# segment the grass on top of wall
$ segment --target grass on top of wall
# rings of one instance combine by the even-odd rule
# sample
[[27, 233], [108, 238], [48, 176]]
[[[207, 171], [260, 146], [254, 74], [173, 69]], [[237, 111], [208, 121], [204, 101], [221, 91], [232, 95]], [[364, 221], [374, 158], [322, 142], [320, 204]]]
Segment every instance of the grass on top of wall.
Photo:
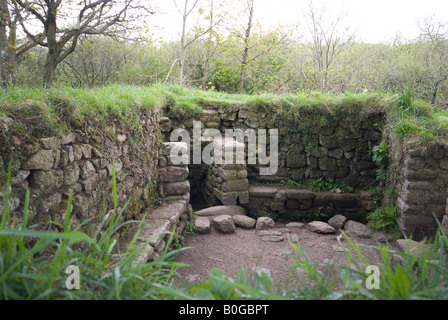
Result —
[[[167, 116], [192, 116], [201, 113], [204, 108], [219, 106], [224, 109], [237, 110], [241, 108], [260, 109], [271, 115], [281, 113], [286, 116], [305, 113], [348, 113], [354, 115], [373, 110], [386, 111], [389, 124], [386, 133], [396, 135], [401, 139], [411, 136], [423, 141], [437, 141], [442, 132], [448, 130], [448, 110], [433, 106], [426, 102], [414, 99], [413, 88], [406, 88], [395, 95], [384, 93], [365, 93], [361, 94], [349, 93], [338, 95], [316, 92], [278, 95], [270, 94], [253, 95], [239, 94], [232, 94], [171, 86], [156, 85], [148, 87], [115, 84], [97, 88], [75, 88], [64, 86], [48, 88], [16, 87], [0, 90], [0, 117], [10, 117], [16, 122], [25, 123], [24, 127], [38, 126], [41, 131], [67, 130], [67, 123], [76, 124], [87, 124], [100, 121], [106, 124], [112, 120], [133, 128], [138, 127], [138, 120], [142, 110], [154, 110], [166, 107], [169, 111]], [[26, 132], [29, 127], [21, 129]]]

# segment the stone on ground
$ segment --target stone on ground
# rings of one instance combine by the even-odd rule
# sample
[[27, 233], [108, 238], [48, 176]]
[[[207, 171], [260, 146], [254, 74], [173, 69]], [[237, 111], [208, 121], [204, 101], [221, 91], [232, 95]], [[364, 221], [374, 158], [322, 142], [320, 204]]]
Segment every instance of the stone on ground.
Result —
[[206, 217], [196, 217], [195, 222], [195, 232], [202, 234], [209, 233], [211, 229], [210, 222], [210, 220]]
[[361, 223], [355, 221], [349, 220], [345, 225], [344, 230], [346, 234], [350, 237], [361, 238], [370, 238], [371, 236], [371, 232], [369, 228], [365, 225]]
[[329, 225], [336, 229], [342, 229], [344, 226], [347, 220], [347, 219], [345, 216], [341, 215], [335, 215], [335, 216], [331, 218], [328, 222]]
[[308, 227], [309, 231], [317, 233], [326, 234], [330, 234], [335, 233], [336, 230], [331, 226], [328, 224], [324, 222], [318, 221], [314, 221], [310, 223], [309, 222]]
[[272, 235], [270, 236], [265, 236], [261, 237], [261, 240], [264, 242], [280, 242], [284, 241], [284, 239], [283, 235], [279, 236], [276, 236]]
[[231, 216], [240, 215], [246, 215], [244, 208], [239, 206], [215, 206], [209, 208], [203, 209], [195, 212], [197, 216], [214, 216], [227, 215]]
[[393, 235], [383, 232], [374, 232], [372, 237], [373, 237], [374, 240], [378, 242], [384, 243], [388, 242], [392, 242], [394, 239]]
[[290, 228], [296, 228], [298, 229], [303, 228], [307, 225], [305, 223], [295, 222], [291, 222], [285, 225], [287, 226], [285, 227]]
[[259, 235], [262, 236], [282, 236], [283, 234], [282, 232], [275, 230], [263, 230], [259, 232]]
[[233, 233], [235, 230], [235, 224], [231, 216], [229, 215], [221, 215], [219, 216], [218, 216], [213, 219], [214, 225], [219, 231], [226, 233]]
[[241, 228], [250, 229], [254, 228], [256, 224], [256, 220], [250, 217], [243, 215], [236, 215], [232, 217], [236, 226]]
[[275, 225], [275, 224], [274, 220], [268, 217], [261, 217], [257, 219], [256, 226], [256, 230], [260, 230], [273, 228]]
[[411, 255], [418, 254], [419, 257], [422, 258], [426, 249], [432, 245], [425, 244], [423, 241], [419, 242], [408, 239], [400, 239], [396, 241], [396, 244], [400, 251], [403, 252], [411, 254]]

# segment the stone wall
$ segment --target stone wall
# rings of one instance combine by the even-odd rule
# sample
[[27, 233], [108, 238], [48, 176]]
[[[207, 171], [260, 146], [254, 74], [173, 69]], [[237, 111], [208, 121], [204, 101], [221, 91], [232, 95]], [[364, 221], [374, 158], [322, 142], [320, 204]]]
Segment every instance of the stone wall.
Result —
[[[243, 105], [216, 105], [204, 103], [204, 109], [202, 114], [194, 117], [180, 117], [172, 116], [163, 118], [161, 128], [165, 141], [170, 141], [170, 134], [174, 129], [183, 128], [187, 129], [193, 139], [193, 121], [202, 121], [202, 132], [207, 129], [218, 129], [223, 133], [228, 129], [270, 129], [275, 128], [279, 130], [279, 168], [275, 176], [259, 176], [260, 165], [247, 164], [248, 179], [260, 182], [278, 182], [282, 180], [294, 180], [300, 183], [307, 183], [319, 178], [330, 178], [337, 182], [346, 184], [356, 189], [361, 189], [376, 184], [376, 168], [372, 160], [371, 149], [381, 141], [381, 128], [384, 121], [384, 114], [377, 108], [364, 109], [359, 106], [348, 106], [338, 109], [324, 108], [307, 111], [297, 111], [286, 114], [281, 112], [274, 106], [264, 106], [256, 109]], [[189, 177], [193, 189], [198, 188], [204, 188], [204, 177], [207, 166], [195, 165]]]
[[249, 199], [248, 210], [258, 217], [260, 211], [267, 210], [272, 213], [275, 218], [293, 221], [312, 221], [317, 219], [325, 221], [338, 214], [342, 214], [350, 219], [365, 222], [365, 217], [362, 207], [362, 199], [358, 199], [357, 195], [352, 193], [342, 193], [314, 192], [304, 189], [291, 189], [281, 186], [254, 185], [249, 188]]
[[424, 237], [434, 235], [438, 227], [435, 217], [441, 222], [447, 221], [448, 207], [448, 146], [441, 144], [425, 144], [414, 142], [406, 139], [403, 143], [398, 146], [398, 152], [395, 160], [395, 164], [398, 168], [398, 223], [402, 231], [408, 236], [412, 236], [414, 240], [420, 240]]
[[[119, 210], [129, 201], [123, 220], [128, 220], [141, 218], [145, 209], [152, 206], [157, 193], [157, 144], [159, 140], [158, 125], [159, 113], [143, 114], [138, 124], [142, 130], [137, 134], [123, 124], [112, 120], [106, 121], [107, 125], [94, 124], [83, 126], [72, 127], [64, 134], [56, 132], [32, 136], [21, 135], [6, 131], [13, 137], [3, 135], [0, 150], [0, 167], [5, 168], [11, 159], [12, 163], [12, 197], [10, 201], [13, 223], [17, 225], [21, 220], [24, 207], [25, 190], [29, 188], [31, 196], [29, 225], [39, 224], [41, 229], [47, 229], [50, 221], [64, 225], [65, 214], [70, 191], [73, 190], [72, 211], [72, 227], [76, 227], [87, 219], [92, 218], [91, 222], [83, 226], [81, 230], [89, 234], [93, 233], [104, 216], [112, 212], [114, 207], [113, 194], [112, 167], [115, 163]], [[6, 170], [1, 170], [0, 177], [2, 197], [6, 180]], [[8, 118], [1, 123], [8, 123]]]

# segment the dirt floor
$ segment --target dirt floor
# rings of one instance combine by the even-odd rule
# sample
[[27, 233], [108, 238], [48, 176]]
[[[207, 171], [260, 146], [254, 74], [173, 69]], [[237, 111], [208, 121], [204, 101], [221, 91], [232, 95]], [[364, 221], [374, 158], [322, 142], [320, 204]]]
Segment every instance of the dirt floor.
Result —
[[[234, 234], [224, 234], [212, 228], [211, 233], [203, 235], [197, 234], [185, 236], [184, 245], [194, 248], [181, 253], [176, 260], [190, 265], [190, 267], [180, 269], [181, 276], [188, 283], [207, 280], [209, 272], [215, 268], [221, 269], [226, 275], [234, 278], [240, 269], [245, 269], [247, 277], [253, 276], [256, 268], [262, 268], [269, 269], [276, 288], [289, 288], [297, 285], [297, 268], [289, 268], [295, 265], [291, 256], [298, 258], [299, 256], [291, 245], [286, 234], [284, 241], [275, 243], [263, 242], [258, 231], [254, 229], [249, 230], [237, 228]], [[291, 232], [290, 237], [295, 233], [311, 263], [333, 263], [345, 266], [346, 256], [344, 249], [338, 242], [337, 238], [338, 234], [326, 235], [317, 234], [309, 231], [305, 228], [289, 228]], [[378, 258], [378, 254], [373, 248], [362, 249], [364, 255], [373, 262]], [[352, 239], [355, 243], [372, 246], [378, 245], [373, 239]], [[285, 223], [276, 223], [275, 228], [285, 228]], [[346, 246], [347, 242], [343, 239], [341, 244]]]

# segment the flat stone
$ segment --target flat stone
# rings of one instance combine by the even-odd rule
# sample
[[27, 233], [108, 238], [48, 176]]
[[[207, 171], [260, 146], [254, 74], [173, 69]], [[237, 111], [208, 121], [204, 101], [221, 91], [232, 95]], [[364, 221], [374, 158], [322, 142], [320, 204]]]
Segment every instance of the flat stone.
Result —
[[412, 254], [417, 252], [421, 254], [426, 248], [426, 244], [423, 242], [419, 242], [408, 239], [399, 239], [395, 241], [398, 248], [401, 252], [408, 253]]
[[290, 228], [296, 228], [298, 229], [306, 227], [306, 224], [305, 223], [295, 222], [291, 222], [285, 225], [287, 226], [285, 227]]
[[22, 169], [27, 170], [42, 170], [47, 171], [51, 169], [52, 169], [54, 162], [54, 158], [53, 151], [51, 150], [40, 150], [38, 153], [33, 156], [27, 161], [22, 165]]
[[63, 185], [64, 181], [63, 172], [60, 170], [51, 170], [47, 171], [35, 171], [31, 173], [30, 182], [30, 186], [37, 189], [44, 190], [46, 193], [54, 191], [58, 189]]
[[222, 232], [227, 233], [233, 233], [235, 230], [235, 224], [231, 216], [229, 215], [221, 215], [214, 218], [213, 221], [215, 228]]
[[61, 142], [62, 145], [65, 145], [70, 143], [75, 142], [76, 138], [76, 135], [74, 133], [70, 133], [67, 135], [62, 137]]
[[375, 241], [383, 243], [390, 242], [392, 242], [394, 239], [393, 235], [383, 232], [374, 232], [372, 236]]
[[199, 233], [200, 234], [205, 234], [210, 232], [211, 228], [210, 220], [206, 217], [196, 217], [195, 222], [195, 232]]
[[249, 188], [249, 193], [251, 197], [270, 198], [274, 198], [278, 188], [269, 186], [253, 186]]
[[344, 248], [341, 248], [343, 247], [337, 245], [333, 245], [333, 247], [332, 245], [333, 251], [338, 252], [345, 252]]
[[149, 240], [149, 244], [154, 248], [158, 247], [166, 233], [170, 231], [172, 224], [169, 220], [155, 219], [148, 219], [145, 223], [141, 230], [140, 234], [138, 236], [137, 240], [145, 241]]
[[335, 233], [336, 230], [328, 224], [324, 222], [318, 221], [313, 221], [308, 224], [308, 227], [309, 231], [316, 233], [325, 234], [330, 234]]
[[236, 215], [232, 217], [236, 226], [241, 228], [250, 229], [254, 228], [256, 224], [256, 220], [252, 218], [245, 215]]
[[166, 183], [163, 187], [165, 196], [170, 196], [181, 195], [189, 192], [190, 190], [190, 185], [189, 181], [181, 181], [183, 182], [178, 182]]
[[225, 181], [222, 185], [222, 191], [226, 193], [228, 192], [232, 192], [247, 191], [249, 187], [249, 184], [248, 179], [237, 179], [239, 180], [235, 180]]
[[275, 224], [274, 220], [268, 217], [261, 217], [257, 219], [256, 228], [256, 230], [261, 230], [273, 228], [275, 225]]
[[337, 229], [342, 229], [347, 221], [347, 219], [345, 216], [341, 215], [335, 215], [335, 216], [329, 219], [328, 224], [334, 228]]
[[334, 207], [341, 208], [352, 208], [357, 206], [357, 196], [354, 194], [344, 193], [346, 194], [326, 193], [321, 193], [316, 196], [314, 203], [316, 207], [324, 207], [330, 205]]
[[261, 240], [264, 242], [273, 242], [273, 243], [285, 241], [284, 240], [283, 234], [282, 236], [265, 236], [261, 237]]
[[247, 214], [246, 213], [243, 207], [237, 206], [215, 206], [208, 208], [204, 209], [194, 212], [198, 216], [214, 216], [227, 215], [232, 216], [241, 215], [245, 216]]
[[159, 182], [177, 182], [185, 180], [188, 177], [189, 173], [188, 167], [176, 167], [170, 166], [163, 168], [159, 168]]
[[186, 210], [186, 202], [181, 200], [182, 201], [178, 201], [165, 203], [161, 206], [154, 210], [149, 216], [150, 219], [157, 219], [170, 220], [173, 225], [177, 224], [181, 216]]
[[283, 233], [279, 231], [271, 229], [272, 230], [263, 230], [259, 232], [259, 235], [262, 236], [283, 236]]
[[311, 200], [315, 198], [316, 196], [316, 194], [308, 190], [304, 190], [288, 189], [287, 191], [287, 195], [288, 199], [297, 200]]
[[43, 138], [39, 140], [40, 145], [43, 149], [50, 150], [54, 149], [58, 147], [58, 139], [55, 137], [52, 137], [48, 138]]
[[370, 238], [372, 234], [372, 233], [369, 228], [365, 225], [361, 223], [355, 221], [349, 220], [351, 221], [346, 222], [344, 229], [345, 233], [350, 237], [361, 238]]
[[276, 228], [272, 229], [272, 230], [280, 232], [283, 234], [287, 234], [292, 232], [291, 231], [289, 228]]

